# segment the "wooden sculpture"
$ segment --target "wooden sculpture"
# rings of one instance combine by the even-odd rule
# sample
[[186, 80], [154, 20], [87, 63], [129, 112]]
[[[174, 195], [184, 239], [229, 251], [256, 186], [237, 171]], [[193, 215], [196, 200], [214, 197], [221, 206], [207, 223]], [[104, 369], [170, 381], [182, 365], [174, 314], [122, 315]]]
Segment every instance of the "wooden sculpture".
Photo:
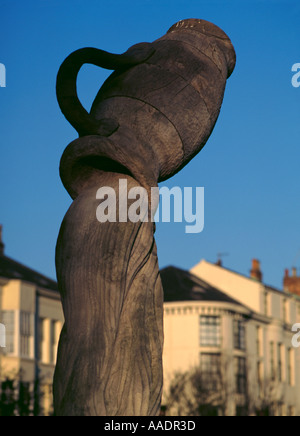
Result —
[[[128, 189], [143, 186], [148, 192], [161, 181], [168, 179], [188, 163], [202, 149], [209, 137], [219, 115], [227, 79], [235, 67], [235, 52], [229, 39], [223, 31], [207, 21], [192, 19], [177, 23], [163, 37], [152, 43], [137, 44], [121, 56], [90, 48], [79, 50], [70, 55], [61, 66], [57, 80], [57, 95], [62, 112], [79, 133], [79, 137], [67, 147], [62, 157], [60, 170], [63, 184], [74, 200], [63, 221], [57, 244], [56, 260], [58, 281], [65, 317], [65, 324], [61, 335], [54, 384], [55, 411], [57, 415], [70, 416], [146, 416], [159, 414], [163, 380], [162, 362], [163, 340], [163, 291], [160, 278], [154, 234], [154, 225], [149, 218], [134, 222], [119, 219], [123, 211], [119, 199], [128, 192], [119, 192], [119, 180], [126, 180]], [[83, 108], [78, 99], [76, 89], [77, 74], [84, 63], [90, 63], [115, 71], [102, 86], [89, 113]], [[98, 205], [97, 192], [103, 186], [111, 188], [116, 192], [118, 216], [117, 222], [99, 222], [95, 216]], [[149, 204], [149, 217], [158, 204]]]

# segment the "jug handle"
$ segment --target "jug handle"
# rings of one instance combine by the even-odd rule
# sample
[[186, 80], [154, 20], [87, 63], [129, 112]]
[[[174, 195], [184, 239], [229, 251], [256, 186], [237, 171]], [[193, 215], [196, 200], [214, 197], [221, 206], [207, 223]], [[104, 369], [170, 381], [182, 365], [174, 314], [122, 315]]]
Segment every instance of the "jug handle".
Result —
[[129, 68], [144, 62], [150, 58], [155, 52], [150, 43], [143, 43], [132, 46], [127, 52], [121, 54], [114, 54], [95, 48], [83, 48], [76, 51], [69, 55], [62, 64], [59, 70], [57, 77], [56, 90], [58, 103], [62, 112], [71, 125], [76, 129], [80, 136], [93, 135], [109, 136], [118, 129], [119, 125], [117, 121], [113, 119], [108, 119], [98, 120], [91, 116], [82, 105], [78, 97], [77, 90], [77, 77], [81, 67], [85, 64], [92, 64], [105, 69], [114, 70]]

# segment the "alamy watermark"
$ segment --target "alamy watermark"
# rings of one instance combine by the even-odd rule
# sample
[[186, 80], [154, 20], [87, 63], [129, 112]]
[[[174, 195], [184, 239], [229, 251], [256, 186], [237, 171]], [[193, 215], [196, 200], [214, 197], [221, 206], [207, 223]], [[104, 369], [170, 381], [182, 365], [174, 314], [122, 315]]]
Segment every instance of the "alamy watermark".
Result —
[[0, 87], [6, 87], [6, 68], [4, 64], [0, 63]]
[[1, 324], [0, 325], [0, 348], [5, 348], [6, 346], [6, 330], [5, 325]]
[[300, 323], [295, 323], [292, 328], [292, 332], [297, 333], [293, 336], [292, 341], [292, 346], [295, 348], [299, 348], [300, 346]]
[[296, 88], [299, 88], [300, 86], [300, 63], [295, 63], [292, 67], [292, 72], [295, 73], [292, 78], [292, 86]]
[[204, 228], [204, 187], [198, 187], [195, 188], [187, 187], [182, 188], [178, 187], [169, 188], [165, 187], [160, 188], [156, 187], [148, 191], [143, 187], [139, 186], [128, 189], [127, 179], [119, 179], [118, 195], [113, 187], [101, 187], [97, 192], [96, 199], [101, 201], [96, 211], [97, 220], [101, 223], [110, 222], [157, 222], [169, 223], [172, 221], [176, 223], [186, 222], [185, 232], [191, 234], [201, 233]]

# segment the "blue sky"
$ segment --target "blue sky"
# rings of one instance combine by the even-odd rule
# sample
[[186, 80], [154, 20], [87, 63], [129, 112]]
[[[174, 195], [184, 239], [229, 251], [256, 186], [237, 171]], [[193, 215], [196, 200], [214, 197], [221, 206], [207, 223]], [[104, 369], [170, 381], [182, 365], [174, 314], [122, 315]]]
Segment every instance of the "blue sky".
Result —
[[[227, 84], [224, 102], [216, 128], [204, 149], [184, 170], [163, 185], [170, 186], [205, 187], [205, 227], [202, 233], [195, 235], [185, 234], [185, 223], [159, 224], [156, 236], [160, 266], [174, 265], [188, 269], [203, 258], [216, 262], [218, 252], [229, 254], [224, 259], [224, 265], [245, 274], [249, 274], [251, 258], [261, 259], [265, 282], [280, 288], [285, 267], [300, 266], [300, 180], [299, 173], [300, 151], [300, 88], [291, 87], [292, 65], [300, 62], [300, 1], [276, 0], [246, 1], [224, 0], [220, 1], [138, 0], [117, 1], [75, 0], [0, 0], [0, 63], [5, 64], [7, 72], [7, 88], [0, 88], [0, 221], [4, 226], [6, 254], [50, 276], [55, 277], [54, 258], [55, 244], [61, 221], [71, 202], [60, 181], [58, 171], [59, 161], [64, 149], [77, 135], [61, 114], [56, 101], [55, 84], [58, 68], [66, 56], [78, 48], [90, 46], [120, 53], [135, 43], [155, 40], [166, 32], [173, 23], [185, 18], [201, 18], [213, 22], [222, 28], [231, 38], [237, 53], [237, 67]], [[85, 107], [89, 108], [99, 88], [109, 73], [94, 66], [85, 66], [79, 74], [78, 93]]]

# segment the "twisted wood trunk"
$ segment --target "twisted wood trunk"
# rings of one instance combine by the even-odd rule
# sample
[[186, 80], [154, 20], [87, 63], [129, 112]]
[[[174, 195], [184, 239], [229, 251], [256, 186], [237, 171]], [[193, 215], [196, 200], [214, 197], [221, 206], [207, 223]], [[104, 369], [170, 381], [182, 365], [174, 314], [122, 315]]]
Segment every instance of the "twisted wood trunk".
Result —
[[[55, 379], [56, 409], [60, 415], [71, 416], [105, 415], [109, 416], [122, 415], [156, 415], [159, 411], [162, 386], [163, 308], [163, 293], [160, 279], [154, 235], [153, 222], [99, 223], [95, 218], [95, 213], [98, 203], [96, 199], [98, 184], [78, 196], [72, 205], [63, 222], [57, 245], [57, 272], [66, 320], [60, 343]], [[120, 174], [108, 173], [98, 179], [103, 185], [114, 188], [118, 194]], [[131, 177], [127, 176], [128, 188], [139, 185]]]
[[[236, 55], [229, 39], [217, 26], [202, 20], [187, 20], [172, 27], [168, 34], [151, 44], [136, 45], [123, 55], [113, 55], [96, 49], [82, 49], [71, 55], [63, 64], [58, 74], [57, 93], [61, 109], [81, 137], [70, 144], [64, 152], [61, 163], [61, 179], [74, 201], [66, 215], [59, 234], [56, 257], [57, 275], [65, 317], [65, 324], [61, 336], [54, 382], [55, 414], [65, 416], [88, 416], [159, 415], [163, 381], [162, 362], [163, 338], [163, 293], [159, 272], [152, 217], [157, 203], [149, 203], [139, 220], [124, 222], [124, 212], [127, 217], [131, 204], [123, 205], [130, 189], [143, 187], [148, 194], [157, 183], [172, 176], [191, 160], [203, 147], [212, 131], [220, 110], [227, 77], [233, 72]], [[76, 94], [76, 77], [81, 66], [85, 61], [116, 70], [101, 89], [89, 115], [81, 105]], [[100, 222], [95, 218], [98, 206], [97, 193], [100, 187], [111, 188], [116, 195], [116, 209], [120, 213], [115, 222]], [[126, 180], [127, 192], [120, 192], [120, 179]]]

